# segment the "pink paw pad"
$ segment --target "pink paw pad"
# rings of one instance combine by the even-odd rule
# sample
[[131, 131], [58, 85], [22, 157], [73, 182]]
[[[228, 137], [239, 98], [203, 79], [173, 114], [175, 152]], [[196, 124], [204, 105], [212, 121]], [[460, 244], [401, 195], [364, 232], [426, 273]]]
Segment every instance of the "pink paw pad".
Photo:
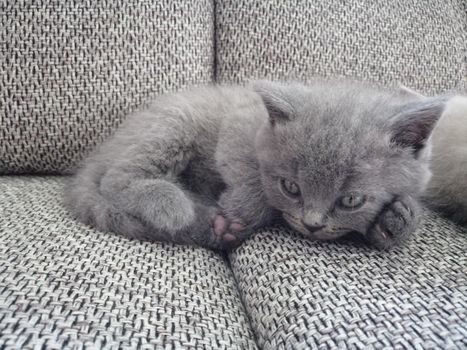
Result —
[[216, 215], [216, 216], [214, 219], [213, 225], [214, 231], [217, 236], [220, 236], [224, 234], [226, 230], [227, 226], [227, 222], [225, 218], [224, 217], [220, 215]]
[[237, 221], [231, 222], [227, 219], [221, 215], [215, 215], [213, 222], [213, 230], [216, 236], [222, 237], [223, 241], [232, 242], [237, 239], [237, 234], [245, 229], [245, 225]]
[[231, 234], [228, 233], [224, 235], [223, 238], [224, 240], [228, 242], [232, 242], [236, 240], [237, 238], [237, 237]]
[[236, 222], [234, 222], [230, 224], [229, 229], [230, 231], [237, 232], [242, 231], [246, 228], [245, 227], [243, 224]]

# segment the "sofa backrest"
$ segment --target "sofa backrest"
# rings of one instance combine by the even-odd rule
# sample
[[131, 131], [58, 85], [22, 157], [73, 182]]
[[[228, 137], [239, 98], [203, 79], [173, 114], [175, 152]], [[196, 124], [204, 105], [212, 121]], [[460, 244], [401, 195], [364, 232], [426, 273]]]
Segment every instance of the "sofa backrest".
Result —
[[131, 0], [80, 2], [44, 0], [35, 2], [9, 2], [0, 14], [0, 173], [66, 173], [116, 128], [126, 115], [143, 102], [161, 93], [213, 81], [240, 83], [257, 78], [306, 80], [314, 76], [350, 76], [382, 83], [401, 83], [425, 93], [434, 93], [453, 89], [466, 91], [466, 6], [464, 0], [419, 0], [397, 1], [375, 0], [284, 1], [244, 0], [183, 0], [141, 1]]
[[0, 5], [0, 174], [13, 173], [63, 173], [69, 171], [92, 149], [115, 129], [126, 115], [144, 101], [166, 91], [180, 89], [191, 85], [211, 82], [213, 78], [214, 43], [213, 22], [213, 4], [211, 0], [137, 0], [85, 1], [42, 0], [38, 1], [7, 1]]
[[246, 0], [224, 0], [219, 2], [216, 10], [217, 22], [217, 79], [222, 82], [241, 82], [249, 79], [260, 78], [278, 79], [291, 78], [306, 80], [314, 76], [349, 76], [386, 84], [402, 83], [414, 89], [427, 93], [437, 93], [445, 90], [465, 88], [466, 68], [466, 42], [467, 6], [465, 0], [402, 0], [398, 1], [376, 0], [338, 0], [316, 1], [299, 0], [281, 1]]

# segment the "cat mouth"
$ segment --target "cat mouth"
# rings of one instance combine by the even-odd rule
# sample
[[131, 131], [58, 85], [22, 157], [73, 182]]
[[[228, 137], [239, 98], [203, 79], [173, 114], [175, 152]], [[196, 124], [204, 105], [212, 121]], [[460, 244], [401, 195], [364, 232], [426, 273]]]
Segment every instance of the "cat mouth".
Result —
[[294, 229], [300, 233], [306, 238], [316, 240], [333, 240], [338, 238], [352, 231], [351, 229], [337, 228], [332, 229], [324, 227], [324, 228], [314, 232], [310, 232], [302, 223], [300, 219], [286, 212], [282, 212], [283, 216], [287, 223]]
[[[298, 218], [286, 212], [283, 212], [283, 216], [287, 223], [294, 229], [299, 232], [304, 236], [307, 238], [317, 239], [321, 239], [323, 238], [319, 238], [320, 234], [325, 230], [322, 229], [318, 231], [313, 232], [311, 232], [302, 224], [301, 219]], [[332, 238], [327, 238], [330, 239]]]

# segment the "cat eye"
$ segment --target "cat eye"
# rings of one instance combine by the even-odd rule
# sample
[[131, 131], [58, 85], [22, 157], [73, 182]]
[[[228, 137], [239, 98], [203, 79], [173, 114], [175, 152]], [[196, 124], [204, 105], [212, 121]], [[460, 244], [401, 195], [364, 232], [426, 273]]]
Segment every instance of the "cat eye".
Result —
[[363, 206], [363, 205], [366, 201], [366, 196], [358, 194], [350, 194], [340, 198], [338, 201], [338, 204], [341, 208], [353, 210], [357, 209]]
[[286, 179], [281, 179], [280, 182], [280, 187], [283, 193], [288, 196], [292, 198], [296, 198], [300, 196], [300, 189], [297, 183], [294, 182]]

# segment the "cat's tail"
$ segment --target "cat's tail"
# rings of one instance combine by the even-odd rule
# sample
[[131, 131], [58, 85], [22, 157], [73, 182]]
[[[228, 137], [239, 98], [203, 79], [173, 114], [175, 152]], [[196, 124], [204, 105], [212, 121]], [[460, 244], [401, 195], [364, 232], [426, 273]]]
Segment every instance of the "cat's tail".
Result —
[[[99, 182], [102, 175], [97, 172], [102, 170], [88, 168], [82, 168], [76, 175], [71, 178], [66, 191], [64, 201], [66, 206], [77, 220], [85, 224], [104, 232], [112, 232], [132, 238], [143, 240], [154, 240], [154, 232], [146, 225], [136, 218], [123, 211], [116, 207], [100, 193]], [[157, 240], [161, 240], [160, 236]]]

